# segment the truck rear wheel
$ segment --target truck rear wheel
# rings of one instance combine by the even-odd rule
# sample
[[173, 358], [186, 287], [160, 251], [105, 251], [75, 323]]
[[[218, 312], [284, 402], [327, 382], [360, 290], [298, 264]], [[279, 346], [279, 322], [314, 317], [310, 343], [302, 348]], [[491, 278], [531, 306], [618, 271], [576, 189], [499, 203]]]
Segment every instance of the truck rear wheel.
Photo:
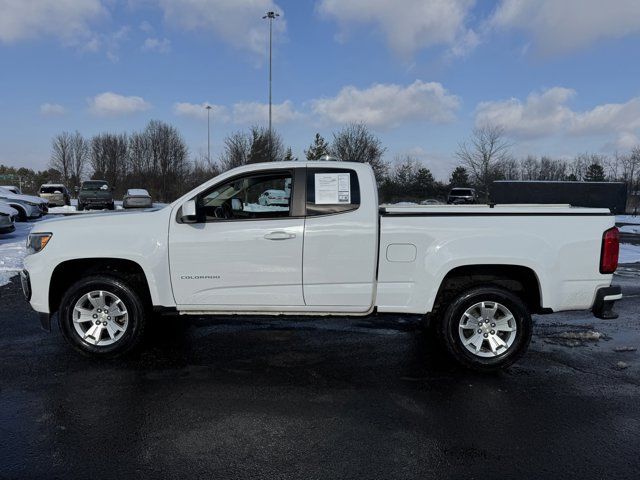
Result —
[[521, 357], [526, 351], [530, 342], [532, 331], [532, 319], [524, 302], [517, 296], [502, 288], [494, 286], [479, 286], [460, 293], [452, 300], [438, 324], [438, 334], [448, 354], [458, 363], [465, 367], [484, 372], [494, 371], [508, 367]]
[[145, 325], [146, 308], [140, 297], [127, 281], [116, 277], [104, 275], [86, 277], [72, 285], [67, 291], [61, 301], [59, 312], [59, 323], [62, 334], [71, 346], [81, 353], [92, 357], [111, 358], [122, 355], [132, 350], [141, 340]]

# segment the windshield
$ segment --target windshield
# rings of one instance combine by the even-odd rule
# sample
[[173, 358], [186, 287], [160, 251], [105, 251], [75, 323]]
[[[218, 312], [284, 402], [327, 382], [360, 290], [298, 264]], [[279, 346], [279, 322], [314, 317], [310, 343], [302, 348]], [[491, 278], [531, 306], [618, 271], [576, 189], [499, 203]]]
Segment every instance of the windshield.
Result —
[[457, 188], [451, 190], [451, 195], [468, 196], [473, 196], [473, 191], [470, 189], [461, 189]]
[[109, 185], [105, 182], [101, 181], [87, 181], [82, 184], [82, 190], [90, 190], [94, 191], [99, 190], [107, 190]]

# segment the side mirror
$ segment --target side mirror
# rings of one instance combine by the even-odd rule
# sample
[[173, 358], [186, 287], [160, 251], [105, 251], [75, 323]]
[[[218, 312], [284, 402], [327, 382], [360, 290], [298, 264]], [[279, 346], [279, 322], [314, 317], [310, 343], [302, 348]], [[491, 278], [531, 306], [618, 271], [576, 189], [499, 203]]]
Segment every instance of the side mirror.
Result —
[[232, 198], [231, 201], [231, 205], [232, 211], [243, 211], [243, 202], [238, 198]]
[[182, 205], [181, 220], [185, 223], [195, 223], [197, 214], [196, 209], [196, 204], [195, 200], [189, 200]]

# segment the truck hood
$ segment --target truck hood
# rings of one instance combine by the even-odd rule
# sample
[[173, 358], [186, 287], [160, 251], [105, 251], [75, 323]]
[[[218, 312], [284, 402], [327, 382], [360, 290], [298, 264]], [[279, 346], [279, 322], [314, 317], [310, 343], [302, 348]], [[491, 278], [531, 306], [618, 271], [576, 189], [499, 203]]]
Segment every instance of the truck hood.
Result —
[[35, 223], [31, 233], [52, 233], [52, 238], [44, 251], [38, 254], [41, 259], [49, 258], [61, 261], [74, 258], [107, 257], [131, 259], [140, 258], [166, 245], [171, 207], [128, 212], [124, 211], [90, 214], [80, 214], [46, 220]]
[[154, 213], [166, 208], [166, 206], [159, 206], [138, 210], [99, 211], [94, 213], [76, 213], [62, 216], [58, 216], [41, 221], [34, 225], [33, 232], [50, 232], [52, 228], [65, 228], [68, 226], [72, 226], [91, 225], [97, 224], [101, 225], [110, 226], [121, 224], [129, 224]]

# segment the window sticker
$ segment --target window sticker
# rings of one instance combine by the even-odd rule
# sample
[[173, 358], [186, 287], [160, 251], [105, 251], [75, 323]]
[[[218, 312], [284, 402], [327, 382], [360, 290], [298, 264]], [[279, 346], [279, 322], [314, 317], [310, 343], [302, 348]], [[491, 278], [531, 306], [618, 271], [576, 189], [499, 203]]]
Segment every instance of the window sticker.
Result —
[[315, 204], [351, 204], [350, 173], [317, 173], [315, 176]]

